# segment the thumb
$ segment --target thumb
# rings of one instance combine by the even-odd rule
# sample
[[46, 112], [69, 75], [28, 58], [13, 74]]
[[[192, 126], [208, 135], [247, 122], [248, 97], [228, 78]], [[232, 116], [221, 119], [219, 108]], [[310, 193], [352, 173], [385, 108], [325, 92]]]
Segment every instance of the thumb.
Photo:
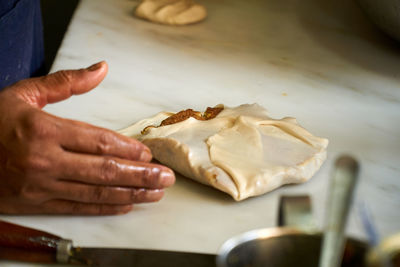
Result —
[[94, 88], [103, 80], [106, 75], [108, 70], [108, 66], [106, 62], [102, 61], [91, 66], [85, 69], [71, 70], [62, 70], [42, 77], [26, 80], [24, 86], [18, 87], [16, 88], [18, 95], [31, 105], [41, 108], [47, 105], [45, 104], [58, 102], [66, 99], [73, 95], [83, 94]]

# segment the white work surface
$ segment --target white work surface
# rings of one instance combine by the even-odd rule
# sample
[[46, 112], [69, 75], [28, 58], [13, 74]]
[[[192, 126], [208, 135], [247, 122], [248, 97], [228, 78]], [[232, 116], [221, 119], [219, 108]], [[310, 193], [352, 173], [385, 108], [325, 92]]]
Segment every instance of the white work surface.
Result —
[[[304, 184], [283, 187], [265, 195], [238, 202], [225, 194], [177, 175], [176, 184], [167, 190], [164, 198], [159, 203], [138, 205], [127, 215], [99, 217], [69, 216], [0, 216], [2, 219], [50, 232], [73, 240], [75, 245], [88, 246], [162, 249], [216, 253], [221, 244], [232, 236], [248, 230], [276, 225], [278, 202], [280, 195], [308, 194], [312, 197], [314, 218], [318, 226], [322, 227], [329, 179], [335, 158], [341, 153], [347, 152], [356, 156], [360, 162], [361, 168], [355, 203], [364, 201], [370, 208], [380, 235], [384, 238], [400, 230], [400, 46], [378, 31], [364, 16], [353, 1], [309, 0], [268, 1], [218, 0], [198, 1], [207, 7], [210, 16], [202, 23], [181, 27], [162, 26], [137, 19], [132, 15], [137, 2], [126, 0], [82, 0], [76, 11], [58, 54], [52, 70], [85, 67], [105, 59], [109, 65], [109, 74], [100, 86], [88, 94], [74, 97], [64, 102], [47, 106], [44, 110], [59, 116], [81, 120], [92, 124], [117, 130], [164, 110], [177, 111], [188, 108], [200, 110], [221, 103], [230, 106], [256, 102], [267, 108], [274, 119], [293, 115], [310, 133], [330, 139], [327, 161], [312, 179]], [[356, 206], [353, 206], [347, 230], [351, 236], [365, 238]]]

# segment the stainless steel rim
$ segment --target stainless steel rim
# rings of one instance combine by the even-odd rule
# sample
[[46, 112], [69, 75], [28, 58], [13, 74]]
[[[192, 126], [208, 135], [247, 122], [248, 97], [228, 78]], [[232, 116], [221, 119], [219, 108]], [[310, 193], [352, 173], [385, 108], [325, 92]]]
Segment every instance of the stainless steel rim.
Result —
[[216, 259], [218, 267], [227, 267], [227, 258], [230, 251], [238, 245], [246, 242], [258, 239], [264, 239], [281, 236], [288, 235], [299, 235], [297, 234], [306, 235], [316, 235], [321, 234], [314, 231], [310, 231], [302, 230], [298, 228], [290, 227], [274, 227], [272, 228], [265, 228], [253, 230], [240, 234], [231, 238], [225, 242], [221, 247], [217, 255], [217, 259]]

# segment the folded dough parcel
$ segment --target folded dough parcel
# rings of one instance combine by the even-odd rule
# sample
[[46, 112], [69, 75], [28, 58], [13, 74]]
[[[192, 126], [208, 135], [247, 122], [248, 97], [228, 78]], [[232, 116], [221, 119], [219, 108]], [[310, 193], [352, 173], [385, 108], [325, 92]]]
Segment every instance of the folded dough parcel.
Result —
[[[285, 184], [305, 182], [311, 178], [323, 163], [326, 158], [327, 139], [314, 136], [298, 124], [296, 119], [288, 117], [278, 120], [269, 117], [266, 110], [257, 104], [244, 104], [237, 107], [230, 108], [220, 105], [214, 108], [209, 109], [203, 114], [189, 110], [183, 111], [176, 114], [171, 112], [162, 112], [153, 117], [142, 120], [120, 131], [120, 133], [140, 140], [150, 148], [155, 159], [185, 176], [204, 184], [209, 185], [229, 194], [237, 201], [269, 192]], [[212, 116], [206, 112], [211, 110]]]

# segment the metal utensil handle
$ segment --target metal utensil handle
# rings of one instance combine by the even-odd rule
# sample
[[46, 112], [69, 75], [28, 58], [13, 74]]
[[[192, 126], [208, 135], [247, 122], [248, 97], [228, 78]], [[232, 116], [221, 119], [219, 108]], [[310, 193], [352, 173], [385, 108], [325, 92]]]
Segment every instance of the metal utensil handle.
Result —
[[58, 236], [42, 231], [10, 223], [4, 221], [0, 221], [0, 259], [31, 262], [50, 263], [62, 262], [66, 263], [68, 260], [68, 249], [69, 251], [73, 243], [69, 240], [65, 240]]
[[324, 234], [320, 259], [319, 263], [319, 267], [336, 267], [340, 265], [344, 248], [344, 230], [346, 223], [354, 189], [356, 182], [359, 168], [356, 160], [349, 156], [341, 156], [336, 160], [330, 191], [328, 202], [328, 214]]

